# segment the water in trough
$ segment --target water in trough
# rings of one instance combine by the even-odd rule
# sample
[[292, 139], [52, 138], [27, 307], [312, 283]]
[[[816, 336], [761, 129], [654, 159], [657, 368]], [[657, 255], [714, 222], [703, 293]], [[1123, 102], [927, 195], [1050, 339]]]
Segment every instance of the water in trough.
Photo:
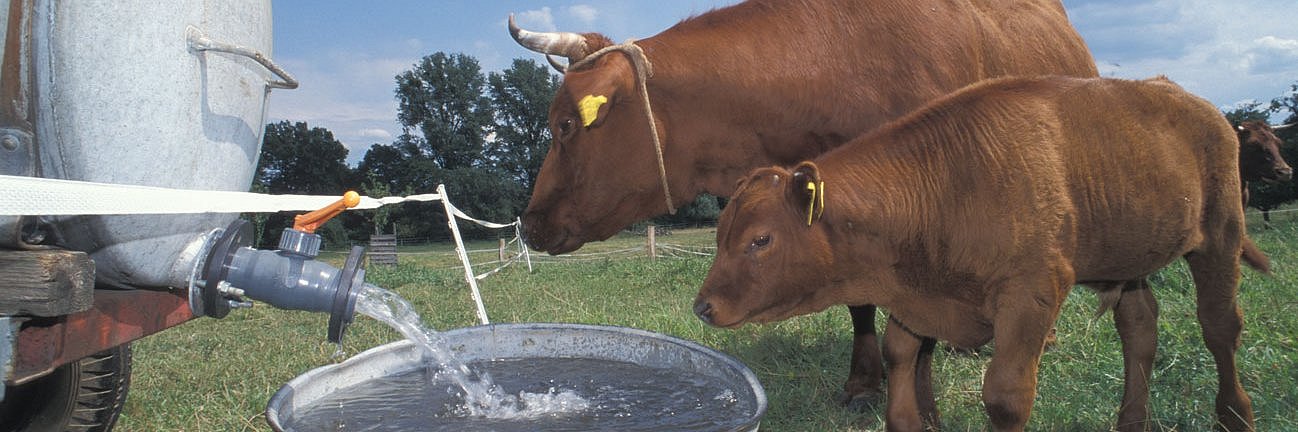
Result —
[[[509, 431], [644, 430], [710, 431], [755, 430], [754, 416], [765, 410], [764, 395], [757, 400], [748, 386], [738, 388], [710, 365], [694, 371], [602, 358], [591, 358], [578, 355], [513, 358], [476, 358], [462, 362], [440, 333], [424, 327], [412, 306], [393, 292], [367, 285], [361, 292], [356, 303], [357, 312], [389, 324], [422, 348], [424, 365], [414, 364], [402, 372], [349, 384], [283, 416], [292, 424], [286, 430], [339, 431]], [[666, 354], [673, 359], [680, 354]]]

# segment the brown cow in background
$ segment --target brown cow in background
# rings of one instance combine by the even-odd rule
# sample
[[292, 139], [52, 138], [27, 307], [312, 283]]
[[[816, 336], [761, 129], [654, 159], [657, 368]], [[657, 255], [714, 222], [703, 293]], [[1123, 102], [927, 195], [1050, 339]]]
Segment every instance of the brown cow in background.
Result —
[[1280, 150], [1283, 142], [1274, 134], [1274, 130], [1286, 128], [1293, 125], [1271, 126], [1263, 121], [1252, 120], [1241, 122], [1236, 128], [1240, 147], [1239, 162], [1243, 205], [1247, 209], [1248, 199], [1248, 182], [1259, 181], [1273, 182], [1286, 181], [1292, 178], [1293, 170], [1282, 157]]
[[1269, 262], [1245, 235], [1240, 193], [1235, 132], [1214, 106], [1164, 79], [1140, 81], [1047, 77], [1000, 79], [971, 86], [794, 169], [761, 168], [746, 176], [719, 220], [717, 257], [695, 301], [695, 313], [706, 322], [723, 328], [779, 320], [841, 304], [878, 304], [891, 312], [883, 349], [888, 363], [888, 430], [917, 430], [939, 421], [929, 373], [934, 337], [960, 347], [977, 347], [995, 338], [996, 348], [984, 377], [983, 400], [995, 430], [1023, 430], [1032, 409], [1042, 344], [1071, 286], [1082, 283], [1100, 292], [1102, 308], [1113, 308], [1123, 343], [1126, 381], [1117, 429], [1144, 430], [1148, 422], [1148, 380], [1155, 352], [1157, 307], [1144, 277], [1183, 256], [1188, 262], [1197, 291], [1198, 315], [1206, 345], [1216, 361], [1220, 383], [1216, 406], [1218, 421], [1232, 432], [1252, 429], [1252, 405], [1239, 383], [1235, 359], [1244, 320], [1236, 300], [1240, 258], [1264, 272]]
[[[670, 211], [664, 197], [670, 193], [672, 206], [684, 206], [702, 192], [729, 197], [738, 178], [757, 166], [794, 163], [812, 157], [963, 86], [991, 77], [1050, 74], [1093, 77], [1098, 74], [1085, 43], [1072, 27], [1059, 0], [912, 0], [908, 1], [754, 0], [691, 17], [654, 36], [634, 42], [644, 53], [643, 60], [631, 50], [593, 56], [613, 43], [600, 33], [532, 33], [511, 24], [511, 33], [519, 43], [533, 50], [567, 57], [571, 64], [550, 108], [549, 122], [554, 139], [522, 219], [527, 244], [555, 255], [576, 250], [586, 242], [606, 239], [632, 223]], [[850, 307], [854, 326], [853, 353], [843, 401], [878, 395], [882, 381], [882, 363], [874, 329], [874, 306]], [[660, 137], [664, 173], [661, 177], [651, 130]], [[648, 119], [638, 77], [642, 73], [654, 121]]]

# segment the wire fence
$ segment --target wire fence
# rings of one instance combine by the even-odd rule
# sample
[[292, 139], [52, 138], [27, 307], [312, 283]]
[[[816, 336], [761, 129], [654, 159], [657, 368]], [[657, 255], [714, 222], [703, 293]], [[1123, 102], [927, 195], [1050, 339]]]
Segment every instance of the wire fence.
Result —
[[[475, 276], [479, 280], [496, 273], [513, 264], [529, 258], [532, 266], [592, 262], [629, 259], [677, 259], [715, 256], [716, 246], [689, 244], [662, 240], [673, 238], [674, 233], [714, 227], [714, 224], [689, 224], [658, 226], [653, 225], [633, 227], [623, 231], [617, 239], [608, 241], [614, 249], [579, 252], [557, 255], [535, 254], [525, 255], [517, 237], [507, 239], [502, 235], [496, 247], [486, 247], [490, 240], [482, 240], [466, 244], [465, 251]], [[454, 244], [451, 238], [431, 242], [429, 238], [407, 237], [398, 239], [397, 255], [402, 262], [419, 262], [429, 270], [436, 271], [463, 270], [463, 263], [457, 259], [459, 251], [443, 249]], [[653, 242], [649, 241], [648, 228], [654, 229]]]
[[[710, 245], [686, 244], [668, 241], [675, 233], [704, 228], [715, 228], [715, 221], [710, 223], [666, 225], [637, 225], [624, 230], [620, 236], [647, 239], [650, 226], [654, 229], [656, 240], [652, 245], [646, 240], [641, 240], [639, 245], [599, 251], [570, 253], [555, 256], [543, 254], [531, 254], [532, 265], [550, 265], [572, 263], [585, 263], [612, 260], [654, 258], [679, 259], [716, 256], [716, 246]], [[520, 240], [502, 232], [501, 239], [510, 238], [500, 248], [478, 247], [467, 250], [474, 273], [478, 279], [494, 274], [521, 260], [523, 256], [517, 244]], [[427, 266], [429, 270], [449, 271], [463, 269], [462, 264], [453, 260], [457, 253], [453, 251], [423, 250], [418, 249], [435, 245], [451, 244], [454, 240], [449, 237], [442, 238], [426, 237], [402, 237], [397, 239], [399, 257], [424, 258], [431, 262], [446, 262]], [[1271, 216], [1298, 212], [1298, 208], [1269, 210]], [[1251, 208], [1244, 213], [1251, 218], [1260, 218], [1264, 212]]]

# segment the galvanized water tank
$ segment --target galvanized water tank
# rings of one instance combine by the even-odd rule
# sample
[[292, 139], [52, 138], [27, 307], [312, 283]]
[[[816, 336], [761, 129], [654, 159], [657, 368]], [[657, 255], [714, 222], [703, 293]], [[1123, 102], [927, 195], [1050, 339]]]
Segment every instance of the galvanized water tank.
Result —
[[[560, 323], [518, 323], [486, 325], [450, 330], [440, 334], [459, 361], [468, 362], [504, 359], [548, 358], [552, 359], [577, 358], [622, 361], [652, 368], [665, 369], [685, 374], [702, 374], [719, 379], [752, 409], [744, 418], [728, 419], [726, 432], [756, 432], [767, 409], [766, 394], [756, 376], [747, 366], [720, 352], [693, 342], [644, 330], [623, 327]], [[274, 430], [284, 432], [307, 430], [297, 425], [297, 417], [334, 392], [372, 380], [422, 367], [422, 351], [407, 339], [370, 349], [340, 363], [316, 368], [293, 379], [273, 395], [266, 410], [267, 421]], [[374, 425], [375, 430], [383, 430], [381, 425]]]
[[[22, 70], [5, 75], [13, 83], [23, 83], [32, 136], [24, 137], [21, 124], [8, 131], [25, 140], [34, 159], [27, 173], [2, 173], [52, 178], [185, 189], [245, 191], [250, 187], [260, 149], [270, 82], [283, 79], [248, 55], [254, 51], [270, 56], [272, 44], [270, 0], [145, 1], [141, 0], [10, 0], [1, 2], [11, 29], [7, 35], [25, 38]], [[22, 248], [32, 241], [88, 252], [95, 261], [99, 284], [122, 287], [186, 287], [209, 234], [238, 217], [232, 214], [49, 217], [36, 221], [0, 220], [0, 246]], [[246, 55], [206, 50], [226, 44], [244, 46]], [[6, 72], [15, 66], [7, 54]], [[24, 31], [13, 32], [14, 25], [27, 26]], [[24, 224], [27, 235], [14, 235]]]

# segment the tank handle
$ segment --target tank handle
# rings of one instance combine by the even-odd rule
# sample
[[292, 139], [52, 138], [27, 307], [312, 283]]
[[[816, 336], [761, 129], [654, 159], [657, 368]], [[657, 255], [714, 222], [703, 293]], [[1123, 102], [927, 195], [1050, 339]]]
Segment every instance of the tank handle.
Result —
[[267, 80], [267, 86], [271, 88], [294, 89], [299, 86], [299, 82], [290, 74], [284, 70], [260, 52], [247, 47], [213, 40], [209, 38], [200, 30], [190, 25], [186, 30], [186, 36], [190, 49], [196, 51], [212, 51], [228, 53], [249, 58], [261, 65], [281, 79], [277, 80]]

